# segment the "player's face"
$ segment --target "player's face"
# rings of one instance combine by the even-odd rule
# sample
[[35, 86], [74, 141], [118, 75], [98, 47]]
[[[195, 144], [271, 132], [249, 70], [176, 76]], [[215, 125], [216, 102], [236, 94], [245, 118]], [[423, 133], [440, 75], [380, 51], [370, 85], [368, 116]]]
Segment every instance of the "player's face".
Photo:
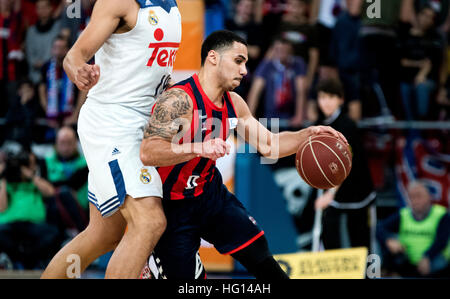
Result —
[[222, 53], [219, 64], [219, 70], [222, 83], [225, 86], [226, 90], [232, 90], [239, 86], [243, 78], [247, 73], [246, 63], [248, 59], [247, 47], [243, 44], [236, 42], [234, 42], [233, 46]]
[[342, 105], [343, 101], [342, 99], [335, 95], [330, 94], [320, 91], [318, 94], [318, 104], [320, 109], [324, 114], [327, 117], [329, 117]]

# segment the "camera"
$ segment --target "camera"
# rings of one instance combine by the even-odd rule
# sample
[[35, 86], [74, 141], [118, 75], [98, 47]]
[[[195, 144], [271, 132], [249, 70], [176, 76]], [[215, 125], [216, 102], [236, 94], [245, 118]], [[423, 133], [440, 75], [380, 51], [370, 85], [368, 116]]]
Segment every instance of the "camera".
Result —
[[5, 169], [3, 173], [3, 177], [9, 182], [19, 182], [23, 181], [21, 167], [24, 166], [29, 167], [30, 163], [30, 156], [29, 152], [23, 151], [15, 154], [13, 153], [8, 153], [6, 160], [6, 165]]

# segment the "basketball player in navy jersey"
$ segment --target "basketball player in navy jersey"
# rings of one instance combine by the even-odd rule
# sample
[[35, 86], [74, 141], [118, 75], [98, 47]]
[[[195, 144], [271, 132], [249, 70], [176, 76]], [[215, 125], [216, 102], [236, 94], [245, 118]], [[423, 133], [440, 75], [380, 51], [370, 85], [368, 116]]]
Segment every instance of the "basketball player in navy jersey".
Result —
[[[238, 86], [246, 73], [246, 63], [248, 59], [246, 42], [231, 31], [215, 31], [204, 41], [201, 52], [202, 66], [198, 74], [176, 84], [158, 98], [145, 131], [140, 153], [143, 164], [157, 166], [163, 185], [163, 206], [167, 221], [167, 228], [154, 250], [154, 257], [160, 273], [154, 273], [157, 277], [186, 279], [205, 278], [204, 270], [197, 253], [202, 238], [215, 246], [220, 253], [230, 255], [247, 268], [249, 272], [259, 279], [283, 279], [288, 278], [270, 253], [264, 233], [235, 196], [227, 190], [222, 181], [221, 174], [215, 166], [215, 161], [229, 152], [230, 148], [226, 141], [232, 129], [236, 128], [238, 133], [243, 132], [243, 138], [258, 150], [263, 156], [276, 159], [294, 154], [302, 142], [312, 135], [322, 133], [328, 133], [345, 140], [343, 136], [332, 128], [323, 126], [311, 127], [295, 132], [283, 132], [279, 134], [272, 134], [252, 116], [246, 103], [239, 95], [230, 91]], [[257, 140], [248, 136], [258, 136]]]
[[[90, 221], [88, 227], [58, 252], [43, 273], [42, 278], [57, 278], [76, 277], [91, 263], [101, 255], [114, 250], [105, 273], [105, 278], [137, 278], [148, 257], [165, 228], [166, 222], [161, 202], [162, 194], [162, 184], [155, 168], [143, 165], [139, 157], [139, 151], [144, 129], [148, 121], [151, 109], [157, 97], [163, 90], [171, 75], [176, 54], [181, 38], [181, 17], [175, 0], [97, 0], [89, 23], [65, 58], [64, 67], [69, 77], [80, 90], [89, 91], [86, 102], [82, 106], [78, 122], [78, 135], [89, 170], [88, 184], [90, 207]], [[95, 65], [86, 63], [95, 55]]]

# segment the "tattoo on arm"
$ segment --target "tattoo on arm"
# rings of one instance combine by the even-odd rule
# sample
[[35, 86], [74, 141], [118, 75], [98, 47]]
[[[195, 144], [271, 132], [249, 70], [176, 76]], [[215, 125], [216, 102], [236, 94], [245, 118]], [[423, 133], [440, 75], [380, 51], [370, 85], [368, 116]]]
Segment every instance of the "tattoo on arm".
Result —
[[172, 142], [173, 137], [180, 131], [187, 122], [192, 112], [192, 104], [188, 94], [182, 90], [174, 88], [167, 91], [160, 95], [156, 102], [155, 107], [148, 123], [145, 129], [144, 138], [155, 137], [159, 137]]

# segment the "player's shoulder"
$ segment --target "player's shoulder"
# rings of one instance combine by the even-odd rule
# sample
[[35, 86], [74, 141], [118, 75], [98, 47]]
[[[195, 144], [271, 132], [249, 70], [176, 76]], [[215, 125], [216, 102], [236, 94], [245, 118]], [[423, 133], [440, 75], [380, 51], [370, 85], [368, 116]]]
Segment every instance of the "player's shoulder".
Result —
[[244, 103], [245, 103], [245, 101], [238, 93], [234, 92], [229, 92], [230, 97], [233, 103], [233, 105], [240, 105]]
[[185, 109], [194, 107], [193, 106], [192, 100], [188, 93], [184, 90], [182, 86], [173, 86], [165, 91], [158, 97], [157, 102], [158, 105], [163, 105], [167, 107], [180, 108]]
[[251, 115], [250, 111], [246, 102], [238, 93], [234, 92], [229, 92], [230, 97], [233, 105], [238, 116], [239, 117], [244, 117], [248, 115]]
[[106, 11], [122, 17], [133, 11], [133, 9], [139, 8], [139, 4], [134, 0], [97, 0], [95, 4], [94, 9], [99, 10]]

